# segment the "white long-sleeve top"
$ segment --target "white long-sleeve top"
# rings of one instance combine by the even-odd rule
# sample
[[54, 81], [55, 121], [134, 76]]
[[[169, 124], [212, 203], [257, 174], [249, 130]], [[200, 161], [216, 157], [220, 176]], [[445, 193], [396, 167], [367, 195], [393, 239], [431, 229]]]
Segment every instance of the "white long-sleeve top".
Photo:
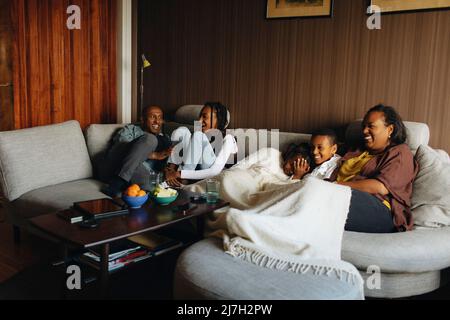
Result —
[[238, 150], [237, 144], [233, 136], [227, 133], [223, 140], [223, 144], [222, 148], [217, 156], [215, 161], [213, 165], [208, 169], [196, 170], [181, 170], [181, 178], [183, 179], [198, 180], [210, 178], [218, 175], [222, 171], [226, 164], [229, 158], [233, 154], [237, 154]]
[[311, 172], [311, 176], [313, 176], [323, 180], [325, 179], [329, 179], [335, 170], [336, 168], [340, 166], [341, 158], [342, 157], [336, 154], [332, 157], [332, 158], [318, 166]]

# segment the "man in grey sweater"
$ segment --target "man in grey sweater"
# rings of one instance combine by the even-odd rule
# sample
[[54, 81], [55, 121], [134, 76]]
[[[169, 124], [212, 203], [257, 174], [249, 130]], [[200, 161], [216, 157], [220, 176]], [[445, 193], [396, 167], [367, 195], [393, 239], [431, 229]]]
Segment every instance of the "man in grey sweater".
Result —
[[170, 138], [162, 133], [163, 117], [163, 112], [159, 106], [149, 106], [144, 109], [142, 113], [142, 125], [127, 125], [123, 128], [114, 136], [112, 145], [106, 156], [106, 165], [100, 174], [104, 181], [109, 182], [109, 186], [101, 191], [111, 197], [118, 196], [128, 185], [136, 183], [143, 187], [147, 186], [149, 175], [153, 172], [160, 172], [164, 169], [166, 162], [172, 151]]

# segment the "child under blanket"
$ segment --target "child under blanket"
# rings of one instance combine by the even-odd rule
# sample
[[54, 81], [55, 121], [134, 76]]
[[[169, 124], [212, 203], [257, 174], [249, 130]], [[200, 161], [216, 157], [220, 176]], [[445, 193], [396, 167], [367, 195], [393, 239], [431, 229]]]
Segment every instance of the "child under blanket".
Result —
[[235, 256], [243, 257], [262, 254], [272, 258], [274, 253], [280, 253], [283, 261], [294, 262], [299, 258], [339, 259], [340, 255], [342, 235], [351, 196], [350, 189], [326, 182], [310, 175], [301, 180], [288, 179], [282, 168], [283, 161], [281, 151], [267, 147], [258, 151], [228, 170], [224, 171], [218, 178], [221, 182], [221, 198], [230, 202], [230, 206], [216, 210], [207, 217], [205, 235], [220, 237], [224, 240], [224, 247], [227, 252]]
[[[283, 154], [278, 150], [271, 148], [263, 148], [239, 162], [233, 167], [224, 171], [216, 177], [221, 183], [221, 198], [229, 202], [232, 207], [243, 209], [251, 207], [262, 200], [266, 192], [270, 193], [288, 184], [295, 183], [307, 176], [314, 177], [323, 180], [328, 179], [340, 162], [340, 156], [336, 154], [337, 149], [335, 133], [327, 128], [313, 133], [311, 140], [311, 151], [308, 144], [290, 145]], [[191, 191], [196, 192], [205, 192], [205, 182], [201, 181], [185, 188]], [[310, 174], [311, 157], [313, 159], [315, 167]], [[301, 163], [304, 158], [306, 165]]]
[[337, 150], [337, 137], [334, 131], [330, 129], [322, 129], [313, 133], [311, 138], [310, 145], [304, 143], [299, 145], [293, 144], [289, 145], [287, 149], [283, 154], [283, 170], [286, 175], [291, 176], [291, 179], [300, 180], [311, 171], [311, 157], [314, 159], [314, 168], [310, 174], [310, 175], [323, 180], [328, 180], [331, 176], [335, 169], [339, 166], [341, 157], [336, 154]]

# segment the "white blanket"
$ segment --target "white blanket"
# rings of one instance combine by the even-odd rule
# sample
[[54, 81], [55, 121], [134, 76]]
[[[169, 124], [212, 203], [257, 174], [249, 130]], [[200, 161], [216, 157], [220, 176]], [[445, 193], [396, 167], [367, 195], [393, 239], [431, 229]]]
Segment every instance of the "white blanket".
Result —
[[[319, 274], [334, 272], [338, 275], [343, 273], [347, 279], [353, 282], [360, 276], [354, 267], [341, 261], [341, 246], [344, 227], [350, 204], [351, 192], [350, 188], [323, 181], [312, 177], [297, 181], [289, 180], [281, 168], [281, 153], [274, 149], [262, 149], [217, 177], [221, 182], [221, 197], [230, 203], [230, 207], [217, 211], [208, 224], [216, 236], [220, 235], [224, 240], [224, 247], [227, 253], [261, 266], [288, 271], [305, 273], [311, 268]], [[201, 182], [188, 188], [193, 191], [204, 191], [204, 183]]]

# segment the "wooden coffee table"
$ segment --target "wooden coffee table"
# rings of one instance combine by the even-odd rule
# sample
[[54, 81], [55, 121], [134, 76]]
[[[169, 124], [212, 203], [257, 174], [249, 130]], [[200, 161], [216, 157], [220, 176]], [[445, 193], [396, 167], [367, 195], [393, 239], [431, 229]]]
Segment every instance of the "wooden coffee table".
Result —
[[140, 209], [130, 209], [129, 214], [100, 220], [98, 227], [93, 229], [82, 228], [77, 224], [73, 224], [61, 218], [55, 213], [41, 216], [31, 219], [31, 223], [38, 228], [48, 234], [61, 240], [64, 250], [64, 261], [67, 261], [69, 249], [85, 249], [98, 246], [101, 248], [100, 265], [100, 276], [102, 292], [106, 293], [109, 278], [108, 259], [110, 252], [110, 243], [123, 239], [150, 231], [155, 231], [193, 218], [197, 218], [197, 233], [198, 239], [203, 238], [204, 224], [204, 215], [212, 212], [217, 209], [227, 206], [229, 203], [219, 199], [216, 204], [210, 205], [206, 203], [194, 204], [198, 207], [186, 213], [182, 212], [175, 212], [173, 207], [189, 202], [191, 196], [198, 196], [199, 194], [181, 190], [176, 201], [167, 206], [159, 206], [155, 204], [150, 200]]

